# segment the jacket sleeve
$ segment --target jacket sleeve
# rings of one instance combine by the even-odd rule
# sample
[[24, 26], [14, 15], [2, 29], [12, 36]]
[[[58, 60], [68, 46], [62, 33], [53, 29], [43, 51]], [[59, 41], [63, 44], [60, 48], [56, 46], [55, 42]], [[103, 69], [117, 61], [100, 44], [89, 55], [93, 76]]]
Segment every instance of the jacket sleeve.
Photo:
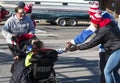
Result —
[[99, 31], [93, 39], [90, 39], [92, 40], [88, 42], [80, 45], [79, 48], [80, 50], [84, 50], [95, 47], [96, 46], [100, 44], [102, 44], [102, 40], [104, 39], [104, 36], [106, 32], [105, 31], [101, 31], [100, 33]]
[[72, 44], [80, 44], [86, 41], [90, 36], [96, 32], [96, 29], [93, 25], [92, 23], [88, 28], [84, 30], [72, 40], [71, 41]]
[[33, 23], [33, 22], [30, 17], [28, 17], [29, 19], [30, 27], [30, 31], [28, 31], [32, 33], [35, 34], [35, 27]]
[[11, 24], [9, 23], [11, 23], [10, 20], [11, 19], [7, 20], [1, 31], [4, 38], [6, 38], [7, 43], [11, 43], [12, 42], [11, 39], [13, 35], [10, 31], [9, 29]]

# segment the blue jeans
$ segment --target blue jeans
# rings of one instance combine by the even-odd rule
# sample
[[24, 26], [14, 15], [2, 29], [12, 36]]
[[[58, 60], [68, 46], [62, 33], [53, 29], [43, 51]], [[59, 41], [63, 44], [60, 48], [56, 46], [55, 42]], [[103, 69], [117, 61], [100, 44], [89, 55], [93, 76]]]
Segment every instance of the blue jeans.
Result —
[[[117, 50], [111, 54], [106, 64], [104, 71], [106, 83], [120, 83], [120, 74], [119, 76], [118, 71], [120, 67], [120, 49], [118, 50]], [[113, 77], [113, 75], [114, 75], [114, 76]]]

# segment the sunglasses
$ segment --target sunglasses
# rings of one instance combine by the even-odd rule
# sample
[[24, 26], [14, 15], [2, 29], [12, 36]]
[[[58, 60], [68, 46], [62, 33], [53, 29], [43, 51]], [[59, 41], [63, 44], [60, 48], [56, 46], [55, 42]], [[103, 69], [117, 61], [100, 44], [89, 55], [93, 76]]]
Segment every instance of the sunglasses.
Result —
[[23, 15], [26, 13], [24, 12], [18, 12], [18, 14]]

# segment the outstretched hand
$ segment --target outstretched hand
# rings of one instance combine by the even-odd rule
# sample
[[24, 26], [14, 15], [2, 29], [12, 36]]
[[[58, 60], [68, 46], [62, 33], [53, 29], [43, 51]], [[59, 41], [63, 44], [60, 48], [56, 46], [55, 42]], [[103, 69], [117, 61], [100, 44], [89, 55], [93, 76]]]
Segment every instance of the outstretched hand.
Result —
[[79, 47], [75, 45], [74, 45], [70, 47], [69, 50], [71, 52], [78, 50], [79, 50]]
[[65, 47], [65, 51], [68, 51], [71, 47], [73, 44], [71, 42], [67, 42], [66, 46]]

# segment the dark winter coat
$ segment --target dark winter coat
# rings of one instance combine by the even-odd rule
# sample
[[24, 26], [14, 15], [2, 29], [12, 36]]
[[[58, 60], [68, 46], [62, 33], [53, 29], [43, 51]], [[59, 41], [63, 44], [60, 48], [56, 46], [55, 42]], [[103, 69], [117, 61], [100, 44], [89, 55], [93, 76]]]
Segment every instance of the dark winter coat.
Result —
[[82, 50], [88, 49], [98, 45], [101, 44], [102, 44], [102, 45], [105, 49], [107, 53], [111, 54], [112, 53], [118, 49], [120, 49], [120, 31], [117, 25], [112, 22], [110, 22], [110, 23], [102, 28], [99, 28], [97, 32], [96, 31], [96, 35], [91, 41], [84, 44], [80, 45], [79, 49]]

